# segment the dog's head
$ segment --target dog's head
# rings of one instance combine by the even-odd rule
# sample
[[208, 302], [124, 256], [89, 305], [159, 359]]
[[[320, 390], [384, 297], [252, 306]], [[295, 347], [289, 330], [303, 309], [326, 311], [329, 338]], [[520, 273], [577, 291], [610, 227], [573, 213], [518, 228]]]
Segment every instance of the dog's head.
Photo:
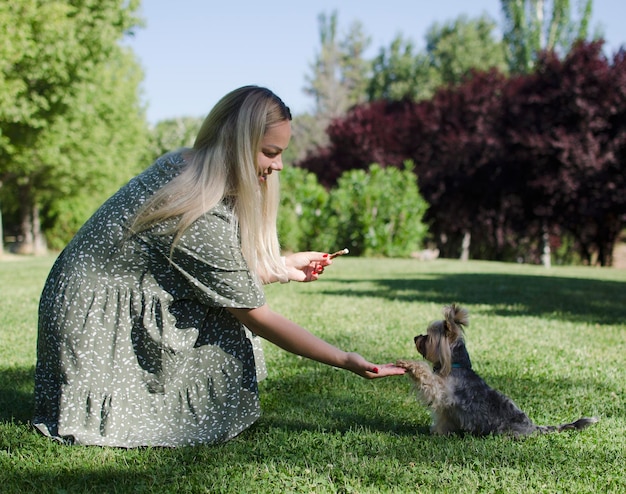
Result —
[[454, 304], [444, 307], [443, 314], [445, 319], [429, 324], [426, 335], [419, 335], [414, 338], [415, 345], [418, 352], [427, 360], [439, 369], [439, 373], [444, 376], [448, 375], [452, 367], [453, 351], [454, 347], [459, 343], [463, 343], [464, 334], [463, 327], [469, 325], [468, 311]]

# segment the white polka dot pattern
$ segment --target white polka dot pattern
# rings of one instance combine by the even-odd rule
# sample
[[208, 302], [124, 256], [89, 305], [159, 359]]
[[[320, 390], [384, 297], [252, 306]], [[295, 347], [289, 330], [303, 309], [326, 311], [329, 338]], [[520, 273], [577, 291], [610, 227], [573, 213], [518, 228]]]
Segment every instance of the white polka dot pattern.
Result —
[[162, 235], [155, 229], [131, 237], [125, 236], [125, 224], [149, 196], [178, 174], [184, 162], [179, 152], [165, 156], [122, 188], [89, 219], [55, 262], [41, 295], [35, 388], [35, 427], [43, 433], [65, 443], [127, 447], [148, 446], [175, 446], [223, 442], [239, 434], [259, 417], [258, 382], [266, 373], [260, 342], [228, 312], [226, 308], [254, 308], [265, 304], [264, 294], [243, 259], [237, 234], [232, 228], [232, 212], [223, 203], [200, 218], [184, 233], [170, 260], [171, 235]]

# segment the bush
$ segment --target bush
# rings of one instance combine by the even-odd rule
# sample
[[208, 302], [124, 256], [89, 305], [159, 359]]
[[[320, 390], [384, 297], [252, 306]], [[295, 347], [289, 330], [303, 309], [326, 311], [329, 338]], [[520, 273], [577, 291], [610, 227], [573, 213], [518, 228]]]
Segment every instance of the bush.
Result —
[[327, 233], [333, 235], [337, 248], [348, 247], [353, 255], [372, 256], [405, 257], [420, 249], [428, 232], [422, 220], [428, 206], [419, 192], [412, 162], [406, 161], [403, 170], [393, 167], [383, 168], [377, 164], [370, 165], [368, 172], [361, 170], [351, 170], [343, 174], [339, 179], [337, 188], [332, 190], [325, 214]]
[[324, 247], [318, 238], [325, 230], [322, 212], [325, 208], [328, 201], [328, 193], [324, 187], [319, 184], [315, 175], [305, 169], [294, 167], [286, 167], [281, 173], [281, 201], [277, 223], [278, 234], [283, 251], [292, 252], [310, 250], [317, 250], [326, 251], [331, 247]]

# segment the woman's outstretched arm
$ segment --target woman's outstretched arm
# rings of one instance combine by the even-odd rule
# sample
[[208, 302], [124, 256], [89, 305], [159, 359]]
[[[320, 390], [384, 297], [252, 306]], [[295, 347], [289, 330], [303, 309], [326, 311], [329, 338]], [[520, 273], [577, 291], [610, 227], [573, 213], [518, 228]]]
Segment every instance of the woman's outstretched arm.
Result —
[[254, 333], [290, 352], [325, 364], [351, 371], [361, 376], [369, 379], [404, 374], [405, 370], [392, 364], [377, 365], [369, 362], [357, 353], [343, 351], [311, 333], [294, 322], [270, 309], [268, 305], [264, 305], [258, 308], [250, 309], [228, 309], [234, 316]]

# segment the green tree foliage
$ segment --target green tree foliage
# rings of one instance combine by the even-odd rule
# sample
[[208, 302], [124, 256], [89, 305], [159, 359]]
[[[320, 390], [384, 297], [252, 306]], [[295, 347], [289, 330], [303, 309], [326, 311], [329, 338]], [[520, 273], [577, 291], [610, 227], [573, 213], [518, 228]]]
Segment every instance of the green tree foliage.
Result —
[[338, 247], [348, 247], [352, 254], [367, 256], [407, 257], [422, 248], [428, 229], [422, 220], [428, 206], [420, 194], [411, 162], [407, 161], [403, 169], [385, 168], [373, 163], [367, 170], [350, 170], [340, 177], [336, 188], [331, 191], [325, 225], [327, 231], [334, 239]]
[[311, 68], [313, 73], [306, 77], [307, 83], [305, 93], [313, 97], [315, 104], [314, 113], [318, 116], [325, 117], [328, 121], [332, 118], [343, 114], [350, 106], [364, 101], [364, 89], [369, 71], [369, 64], [363, 59], [364, 52], [370, 44], [370, 40], [363, 31], [361, 24], [357, 22], [352, 25], [348, 33], [343, 39], [339, 39], [338, 24], [338, 15], [336, 11], [330, 15], [320, 14], [318, 18], [320, 30], [321, 50]]
[[155, 159], [160, 156], [170, 151], [183, 147], [191, 147], [201, 126], [203, 119], [196, 117], [182, 117], [180, 118], [161, 120], [150, 131], [150, 153], [151, 159]]
[[337, 11], [329, 15], [321, 13], [318, 18], [321, 48], [311, 67], [311, 74], [305, 76], [306, 80], [304, 92], [313, 98], [314, 106], [312, 113], [298, 116], [293, 121], [295, 148], [294, 157], [299, 160], [310, 150], [327, 143], [325, 129], [333, 118], [343, 115], [349, 107], [365, 101], [365, 89], [370, 71], [370, 64], [364, 57], [364, 53], [370, 45], [370, 39], [364, 32], [360, 22], [353, 23], [345, 36], [340, 37]]
[[398, 35], [392, 42], [389, 48], [382, 48], [373, 62], [373, 72], [367, 89], [368, 99], [372, 101], [380, 99], [393, 100], [409, 99], [416, 100], [427, 98], [431, 96], [440, 81], [426, 54], [417, 52], [414, 43], [409, 39], [405, 39], [402, 35]]
[[369, 100], [373, 101], [378, 99], [399, 100], [404, 98], [418, 100], [430, 98], [438, 88], [444, 85], [454, 85], [463, 80], [472, 69], [486, 70], [490, 68], [496, 68], [502, 70], [506, 69], [504, 49], [502, 43], [494, 38], [495, 22], [486, 16], [473, 20], [461, 15], [454, 21], [440, 25], [436, 24], [429, 29], [426, 36], [426, 50], [417, 51], [413, 42], [399, 35], [393, 40], [389, 48], [382, 48], [373, 63], [373, 72], [367, 91]]
[[572, 17], [571, 0], [501, 0], [502, 11], [504, 15], [504, 39], [509, 68], [512, 73], [527, 73], [533, 70], [539, 54], [543, 51], [555, 51], [563, 55], [569, 52], [574, 41], [587, 39], [593, 0], [587, 0], [578, 2], [577, 18]]
[[301, 168], [287, 167], [281, 172], [281, 202], [278, 221], [279, 237], [283, 251], [302, 251], [311, 250], [328, 251], [348, 247], [353, 255], [406, 257], [422, 248], [428, 229], [423, 220], [427, 205], [419, 192], [415, 179], [412, 163], [406, 162], [403, 169], [390, 168], [384, 169], [374, 164], [366, 170], [354, 170], [346, 172], [339, 180], [336, 186], [328, 190], [319, 184], [315, 175]]
[[325, 131], [334, 118], [343, 116], [349, 108], [366, 101], [411, 99], [416, 100], [426, 99], [432, 96], [438, 87], [449, 84], [457, 84], [472, 68], [485, 69], [495, 67], [502, 70], [506, 68], [503, 44], [494, 38], [495, 23], [487, 16], [472, 21], [463, 16], [449, 23], [432, 26], [427, 33], [425, 51], [418, 51], [412, 40], [399, 35], [371, 61], [364, 58], [364, 53], [370, 45], [370, 39], [364, 32], [360, 23], [354, 23], [345, 38], [339, 39], [338, 17], [335, 11], [330, 17], [322, 13], [319, 17], [321, 48], [308, 78], [305, 93], [313, 97], [315, 105], [312, 113], [296, 116], [293, 123], [293, 159], [297, 162], [305, 158], [310, 151], [328, 145], [328, 138]]
[[436, 24], [429, 28], [426, 35], [426, 52], [431, 66], [438, 77], [441, 85], [455, 85], [465, 80], [468, 74], [473, 70], [483, 71], [494, 68], [501, 72], [505, 73], [507, 69], [504, 46], [494, 35], [497, 25], [489, 16], [483, 16], [476, 19], [470, 19], [465, 16], [460, 16], [456, 20], [442, 25]]
[[132, 54], [124, 50], [119, 53], [117, 58], [95, 68], [99, 86], [88, 84], [82, 87], [72, 109], [54, 121], [47, 130], [50, 134], [49, 145], [43, 149], [56, 149], [59, 154], [49, 154], [45, 162], [52, 164], [44, 185], [37, 193], [42, 205], [43, 224], [50, 247], [58, 249], [64, 246], [73, 236], [85, 220], [113, 193], [128, 179], [153, 160], [148, 154], [148, 137], [144, 116], [138, 102], [137, 89], [143, 76], [135, 62]]
[[280, 174], [281, 192], [281, 201], [277, 226], [282, 249], [291, 252], [319, 249], [325, 251], [331, 248], [330, 244], [323, 245], [328, 240], [327, 235], [325, 211], [328, 202], [329, 194], [327, 190], [319, 184], [314, 174], [298, 167], [286, 166]]
[[2, 203], [21, 241], [22, 252], [41, 250], [44, 244], [41, 228], [43, 223], [56, 233], [73, 231], [85, 218], [86, 213], [128, 175], [145, 151], [144, 117], [138, 101], [138, 86], [142, 76], [133, 56], [119, 45], [119, 40], [137, 24], [134, 14], [139, 1], [101, 2], [97, 0], [50, 1], [43, 0], [19, 0], [0, 4], [0, 25], [2, 29], [0, 87], [0, 172]]

